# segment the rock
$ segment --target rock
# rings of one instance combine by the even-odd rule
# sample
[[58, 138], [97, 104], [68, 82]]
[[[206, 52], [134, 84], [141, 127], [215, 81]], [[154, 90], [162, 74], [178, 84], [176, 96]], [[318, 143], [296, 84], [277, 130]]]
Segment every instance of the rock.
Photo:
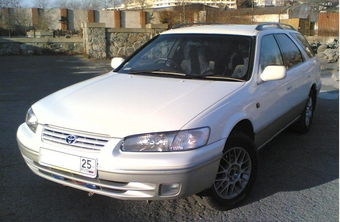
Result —
[[324, 43], [319, 46], [317, 51], [318, 53], [323, 52], [327, 49], [327, 44]]
[[338, 61], [339, 59], [339, 40], [336, 38], [331, 38], [325, 42], [321, 43], [319, 41], [315, 41], [311, 42], [311, 46], [315, 48], [316, 46], [317, 50], [317, 54], [320, 58], [321, 57], [327, 61], [327, 63], [333, 63]]

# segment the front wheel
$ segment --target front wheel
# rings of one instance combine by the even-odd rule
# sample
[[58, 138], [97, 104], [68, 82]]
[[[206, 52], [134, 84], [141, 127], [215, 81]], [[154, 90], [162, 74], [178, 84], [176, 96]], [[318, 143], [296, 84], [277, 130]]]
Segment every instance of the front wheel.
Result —
[[257, 151], [254, 143], [249, 137], [242, 133], [235, 132], [229, 137], [222, 156], [217, 174], [214, 183], [210, 189], [197, 195], [199, 202], [212, 209], [221, 211], [228, 210], [234, 207], [250, 193], [256, 179], [258, 164], [258, 160]]

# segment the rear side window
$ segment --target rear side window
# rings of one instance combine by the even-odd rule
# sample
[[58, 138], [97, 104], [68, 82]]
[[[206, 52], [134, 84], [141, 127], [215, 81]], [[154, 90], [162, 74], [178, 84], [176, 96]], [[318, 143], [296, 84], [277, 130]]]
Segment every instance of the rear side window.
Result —
[[300, 51], [298, 48], [290, 38], [285, 34], [276, 34], [275, 36], [277, 39], [281, 49], [284, 61], [284, 65], [286, 66], [287, 70], [296, 65], [303, 62], [302, 56]]
[[301, 46], [304, 50], [309, 58], [315, 57], [314, 56], [315, 54], [312, 48], [309, 43], [303, 35], [299, 33], [293, 33], [291, 34], [296, 41], [297, 39], [297, 41]]

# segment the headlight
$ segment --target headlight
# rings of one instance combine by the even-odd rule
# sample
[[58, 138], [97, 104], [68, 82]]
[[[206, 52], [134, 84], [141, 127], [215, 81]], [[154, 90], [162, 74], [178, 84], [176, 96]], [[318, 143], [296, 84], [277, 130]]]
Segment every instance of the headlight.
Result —
[[38, 125], [38, 120], [32, 109], [33, 108], [30, 108], [27, 113], [26, 118], [26, 123], [29, 128], [35, 133]]
[[126, 137], [121, 147], [122, 152], [123, 151], [138, 152], [142, 151], [151, 152], [178, 151], [188, 150], [198, 148], [207, 144], [210, 132], [210, 130], [208, 127], [203, 128], [173, 132], [152, 133], [134, 136]]

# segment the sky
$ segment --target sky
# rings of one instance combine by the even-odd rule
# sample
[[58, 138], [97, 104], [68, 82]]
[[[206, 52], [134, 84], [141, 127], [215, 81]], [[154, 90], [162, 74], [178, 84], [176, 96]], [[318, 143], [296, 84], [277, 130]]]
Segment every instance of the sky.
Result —
[[[25, 7], [33, 7], [33, 0], [22, 0], [21, 3], [22, 1], [22, 6]], [[311, 2], [316, 1], [314, 0], [308, 0]], [[330, 0], [333, 1], [340, 1], [338, 0]]]
[[33, 5], [32, 1], [33, 2], [32, 0], [22, 0], [22, 6], [27, 7], [25, 6], [30, 7], [34, 6]]

